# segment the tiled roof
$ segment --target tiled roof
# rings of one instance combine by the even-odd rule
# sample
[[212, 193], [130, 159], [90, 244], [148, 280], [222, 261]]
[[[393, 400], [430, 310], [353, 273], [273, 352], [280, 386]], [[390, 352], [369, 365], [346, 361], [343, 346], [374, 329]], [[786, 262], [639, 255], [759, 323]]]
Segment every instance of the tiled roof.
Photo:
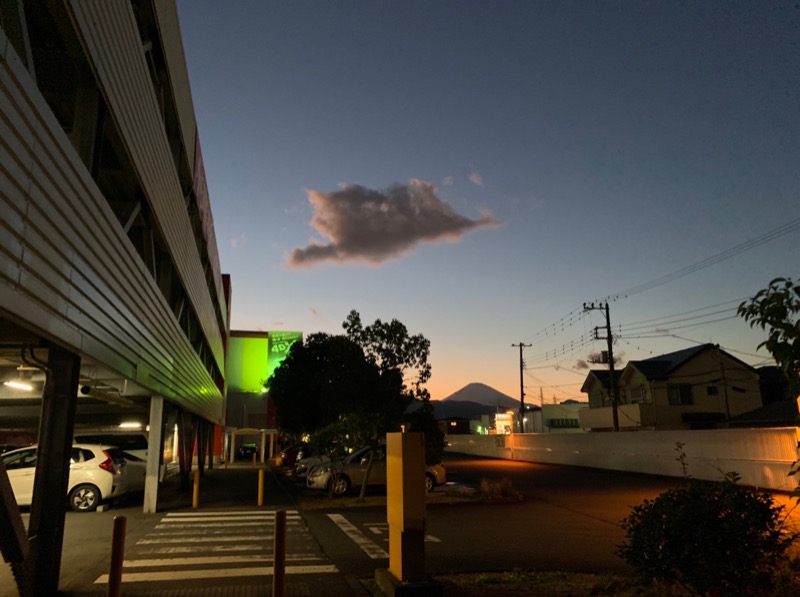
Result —
[[629, 365], [633, 366], [649, 379], [655, 379], [667, 377], [673, 371], [705, 350], [711, 348], [717, 348], [712, 344], [704, 344], [698, 346], [669, 353], [648, 359], [634, 361], [630, 361]]

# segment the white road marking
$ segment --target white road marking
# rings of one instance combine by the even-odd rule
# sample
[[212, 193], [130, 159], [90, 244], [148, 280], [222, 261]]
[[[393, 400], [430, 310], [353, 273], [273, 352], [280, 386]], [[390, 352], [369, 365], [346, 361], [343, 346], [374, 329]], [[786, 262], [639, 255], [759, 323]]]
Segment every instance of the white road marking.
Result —
[[425, 534], [425, 542], [434, 542], [438, 543], [442, 541], [434, 536]]
[[193, 528], [203, 529], [206, 528], [220, 528], [243, 527], [266, 526], [264, 525], [257, 525], [252, 522], [220, 522], [202, 523], [182, 524], [182, 520], [181, 522], [168, 524], [158, 524], [153, 527], [156, 529], [170, 529]]
[[[244, 564], [254, 563], [272, 566], [274, 559], [265, 557], [261, 555], [253, 556], [243, 555], [241, 556], [208, 556], [194, 557], [124, 560], [124, 568], [160, 567], [169, 566], [215, 565], [220, 564], [235, 564], [239, 563]], [[322, 558], [312, 556], [299, 558], [295, 556], [285, 558], [288, 560], [318, 560]]]
[[352, 540], [372, 559], [388, 558], [389, 554], [384, 550], [373, 542], [368, 538], [343, 516], [339, 514], [328, 514], [329, 518]]
[[254, 551], [264, 551], [268, 549], [271, 554], [272, 546], [252, 544], [250, 545], [218, 545], [210, 546], [206, 545], [196, 546], [179, 546], [167, 547], [138, 549], [138, 553], [143, 555], [158, 554], [166, 555], [173, 554], [208, 553], [225, 552], [223, 553]]
[[[165, 517], [170, 518], [193, 517], [212, 517], [217, 516], [230, 517], [256, 515], [273, 517], [278, 510], [263, 510], [247, 511], [244, 510], [240, 511], [204, 511], [182, 512], [170, 512], [165, 514]], [[287, 515], [298, 515], [298, 510], [287, 510]]]
[[140, 539], [135, 543], [139, 545], [169, 543], [184, 543], [189, 540], [193, 543], [232, 542], [261, 541], [270, 541], [274, 540], [274, 535], [268, 535], [231, 536], [226, 537], [218, 536], [207, 537], [201, 536], [189, 539], [187, 537], [171, 538], [165, 535], [163, 538], [149, 539]]
[[[155, 582], [220, 578], [251, 577], [272, 576], [272, 569], [264, 567], [246, 567], [242, 568], [207, 569], [203, 570], [182, 570], [158, 572], [122, 573], [122, 583], [148, 582]], [[286, 575], [305, 574], [338, 573], [338, 568], [333, 565], [322, 565], [318, 566], [286, 566], [285, 571]], [[105, 574], [99, 577], [93, 584], [107, 584], [109, 575]]]

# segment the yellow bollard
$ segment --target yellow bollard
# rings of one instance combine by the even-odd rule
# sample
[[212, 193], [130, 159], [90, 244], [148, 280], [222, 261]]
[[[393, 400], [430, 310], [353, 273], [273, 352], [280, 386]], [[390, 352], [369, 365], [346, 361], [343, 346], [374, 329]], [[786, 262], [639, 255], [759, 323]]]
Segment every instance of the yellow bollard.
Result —
[[256, 466], [256, 460], [257, 456], [255, 452], [254, 451], [252, 458], [252, 465], [254, 469]]
[[200, 477], [200, 473], [199, 469], [195, 469], [194, 473], [193, 486], [193, 494], [192, 507], [197, 508], [199, 504], [199, 495]]
[[274, 531], [273, 566], [273, 578], [272, 597], [284, 597], [285, 593], [285, 559], [286, 537], [286, 510], [279, 510], [275, 512]]
[[109, 597], [120, 597], [121, 593], [121, 582], [124, 554], [124, 546], [126, 530], [126, 516], [115, 516], [113, 522], [113, 529], [110, 566], [107, 595]]
[[257, 503], [258, 507], [263, 506], [264, 498], [264, 468], [260, 468], [258, 474], [258, 498]]

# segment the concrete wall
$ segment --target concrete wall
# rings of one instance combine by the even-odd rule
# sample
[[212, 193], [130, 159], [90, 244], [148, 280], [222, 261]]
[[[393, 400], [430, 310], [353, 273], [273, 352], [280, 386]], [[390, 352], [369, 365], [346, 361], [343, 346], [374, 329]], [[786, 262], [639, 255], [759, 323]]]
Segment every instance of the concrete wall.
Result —
[[646, 431], [623, 433], [481, 435], [447, 435], [448, 451], [491, 457], [523, 461], [607, 469], [679, 477], [683, 476], [682, 466], [677, 460], [676, 444], [682, 443], [689, 475], [695, 479], [720, 480], [725, 472], [737, 472], [741, 477], [741, 484], [782, 491], [792, 491], [800, 480], [788, 476], [791, 464], [799, 458], [798, 447], [800, 427], [757, 429]]

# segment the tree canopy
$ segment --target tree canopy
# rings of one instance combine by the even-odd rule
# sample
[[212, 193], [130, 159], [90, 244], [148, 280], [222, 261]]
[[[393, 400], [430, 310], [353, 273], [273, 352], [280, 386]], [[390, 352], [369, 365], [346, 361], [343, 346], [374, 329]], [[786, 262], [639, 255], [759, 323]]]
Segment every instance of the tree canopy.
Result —
[[[347, 337], [362, 347], [368, 360], [378, 366], [381, 371], [399, 370], [403, 378], [403, 392], [408, 392], [412, 398], [425, 399], [430, 397], [424, 385], [431, 377], [431, 367], [428, 361], [430, 350], [430, 342], [422, 334], [410, 335], [405, 325], [393, 318], [388, 324], [377, 318], [372, 325], [364, 326], [357, 311], [352, 310], [343, 324]], [[405, 385], [410, 383], [410, 389]]]
[[[346, 335], [311, 334], [302, 342], [295, 343], [287, 356], [268, 381], [269, 391], [281, 430], [293, 434], [310, 434], [320, 448], [329, 448], [346, 440], [352, 448], [368, 444], [374, 446], [388, 432], [399, 431], [408, 407], [417, 399], [428, 405], [429, 395], [423, 384], [431, 377], [431, 368], [428, 362], [430, 343], [422, 334], [410, 335], [402, 323], [393, 319], [389, 324], [377, 319], [373, 325], [364, 326], [357, 311], [352, 310], [343, 324]], [[443, 452], [443, 438], [436, 425], [431, 408], [421, 408], [411, 418], [411, 429], [425, 432], [427, 457], [431, 462], [440, 460]]]
[[753, 327], [757, 326], [768, 332], [768, 339], [759, 344], [758, 348], [764, 347], [768, 350], [787, 377], [789, 397], [794, 398], [800, 396], [800, 283], [795, 283], [789, 278], [778, 277], [772, 280], [766, 288], [759, 291], [755, 296], [739, 305], [737, 313]]

